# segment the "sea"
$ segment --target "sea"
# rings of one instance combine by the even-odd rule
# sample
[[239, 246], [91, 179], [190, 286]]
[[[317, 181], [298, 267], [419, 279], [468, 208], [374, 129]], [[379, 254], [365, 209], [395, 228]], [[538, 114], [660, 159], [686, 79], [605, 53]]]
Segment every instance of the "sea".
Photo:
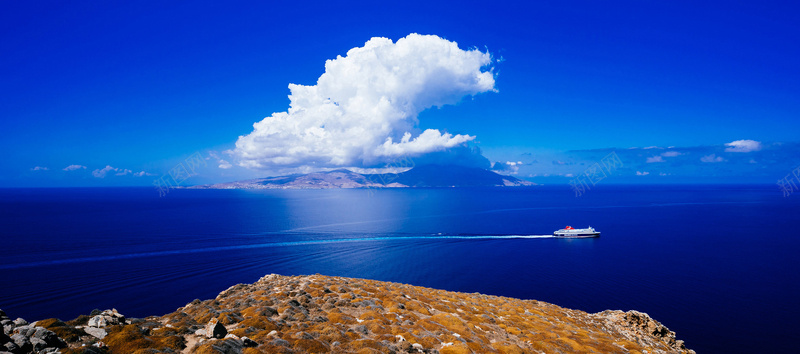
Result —
[[[30, 321], [54, 317], [66, 320], [100, 309], [114, 308], [130, 318], [166, 314], [196, 299], [208, 299], [234, 284], [255, 282], [265, 274], [301, 275], [316, 274], [374, 279], [451, 290], [539, 300], [592, 313], [610, 309], [644, 311], [667, 327], [697, 353], [795, 353], [800, 320], [800, 194], [784, 196], [776, 185], [626, 185], [598, 184], [578, 197], [567, 185], [496, 188], [348, 189], [311, 190], [207, 190], [175, 189], [162, 196], [153, 188], [78, 188], [0, 189], [0, 308], [12, 318], [21, 317]], [[578, 228], [592, 226], [603, 234], [596, 239], [557, 239], [551, 233], [568, 225]]]

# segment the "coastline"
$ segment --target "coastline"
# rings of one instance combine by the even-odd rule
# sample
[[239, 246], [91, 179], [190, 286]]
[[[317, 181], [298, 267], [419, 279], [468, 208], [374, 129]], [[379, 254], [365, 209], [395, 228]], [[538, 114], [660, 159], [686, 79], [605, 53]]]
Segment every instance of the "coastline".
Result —
[[128, 353], [143, 352], [218, 353], [300, 353], [313, 352], [374, 353], [378, 352], [413, 353], [527, 352], [692, 353], [668, 328], [641, 312], [610, 310], [592, 314], [534, 300], [525, 300], [474, 293], [461, 293], [390, 282], [318, 275], [302, 276], [285, 276], [270, 274], [251, 284], [237, 284], [223, 291], [214, 299], [193, 301], [169, 314], [130, 320], [114, 310], [99, 311], [65, 322], [55, 319], [42, 320], [29, 324], [23, 320], [2, 319], [6, 336], [0, 336], [0, 349], [14, 353], [60, 351], [64, 353]]

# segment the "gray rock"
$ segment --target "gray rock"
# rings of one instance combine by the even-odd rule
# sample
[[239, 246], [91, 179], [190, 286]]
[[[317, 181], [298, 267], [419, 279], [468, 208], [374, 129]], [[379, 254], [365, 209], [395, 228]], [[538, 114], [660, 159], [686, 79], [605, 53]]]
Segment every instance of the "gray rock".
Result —
[[93, 317], [88, 321], [87, 326], [91, 327], [100, 328], [108, 326], [108, 322], [105, 317], [101, 315], [97, 315]]
[[243, 347], [257, 347], [258, 345], [258, 343], [252, 340], [247, 337], [243, 337], [241, 338], [243, 345]]
[[354, 327], [354, 330], [358, 333], [360, 333], [364, 335], [368, 335], [369, 331], [365, 325], [358, 325]]
[[310, 334], [306, 332], [302, 331], [298, 332], [293, 335], [293, 338], [298, 339], [314, 339], [314, 337]]
[[18, 347], [20, 352], [26, 352], [24, 353], [30, 352], [33, 348], [33, 347], [29, 339], [29, 338], [22, 334], [18, 333], [15, 334], [11, 336], [11, 338], [14, 344]]
[[206, 336], [209, 338], [220, 338], [218, 339], [224, 338], [227, 334], [227, 330], [216, 318], [212, 318], [209, 322], [206, 327]]
[[242, 352], [243, 344], [241, 340], [237, 338], [229, 338], [212, 344], [213, 349], [218, 353], [227, 354], [239, 354]]
[[[115, 308], [110, 310], [105, 310], [94, 316], [89, 320], [87, 324], [89, 327], [102, 328], [114, 325], [125, 324], [125, 316], [121, 315]], [[93, 313], [97, 313], [94, 310]]]
[[88, 334], [94, 337], [99, 339], [103, 339], [107, 334], [106, 330], [101, 328], [90, 327], [86, 327], [82, 330]]
[[274, 308], [270, 307], [267, 306], [267, 307], [262, 308], [262, 312], [266, 317], [270, 317], [278, 315], [278, 311]]
[[13, 333], [14, 326], [13, 322], [8, 319], [2, 319], [4, 320], [0, 320], [0, 326], [2, 326], [3, 333], [7, 335], [9, 335]]
[[275, 346], [282, 346], [289, 347], [291, 346], [289, 342], [285, 340], [278, 338], [273, 340], [269, 343]]
[[21, 318], [18, 318], [14, 320], [13, 323], [15, 326], [21, 326], [29, 324], [27, 321]]
[[30, 338], [30, 341], [33, 346], [34, 351], [38, 352], [42, 351], [46, 348], [48, 347], [47, 342], [43, 339], [35, 337]]
[[49, 347], [62, 348], [67, 347], [66, 343], [53, 332], [42, 327], [35, 327], [35, 331], [30, 340], [33, 345], [35, 350], [39, 351]]
[[1, 348], [0, 346], [0, 350], [4, 348], [6, 351], [11, 352], [19, 352], [20, 350], [19, 346], [14, 342], [12, 341], [8, 341], [10, 342], [6, 342]]
[[30, 325], [25, 325], [23, 326], [19, 326], [14, 328], [13, 331], [14, 334], [20, 334], [26, 337], [30, 337], [31, 336], [35, 333], [35, 329], [34, 326]]

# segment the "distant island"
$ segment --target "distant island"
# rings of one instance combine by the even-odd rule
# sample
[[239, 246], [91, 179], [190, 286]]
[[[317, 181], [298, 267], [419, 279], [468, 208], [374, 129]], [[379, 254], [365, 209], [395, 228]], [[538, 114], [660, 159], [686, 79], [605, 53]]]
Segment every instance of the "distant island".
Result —
[[144, 318], [127, 318], [115, 310], [96, 311], [66, 322], [53, 318], [30, 323], [22, 319], [12, 321], [0, 310], [0, 317], [4, 330], [0, 335], [0, 349], [16, 354], [61, 352], [67, 354], [146, 353], [190, 353], [201, 354], [224, 353], [442, 353], [670, 353], [693, 354], [668, 328], [641, 312], [609, 310], [593, 314], [564, 308], [549, 303], [473, 293], [461, 293], [381, 281], [316, 275], [304, 276], [285, 276], [269, 274], [255, 283], [235, 285], [222, 292], [214, 299], [193, 301], [169, 314]]
[[403, 188], [426, 187], [488, 187], [531, 186], [536, 184], [510, 176], [502, 175], [485, 169], [451, 165], [421, 165], [404, 172], [379, 174], [362, 174], [343, 169], [305, 174], [297, 174], [240, 181], [187, 187], [191, 189], [322, 189], [345, 188]]

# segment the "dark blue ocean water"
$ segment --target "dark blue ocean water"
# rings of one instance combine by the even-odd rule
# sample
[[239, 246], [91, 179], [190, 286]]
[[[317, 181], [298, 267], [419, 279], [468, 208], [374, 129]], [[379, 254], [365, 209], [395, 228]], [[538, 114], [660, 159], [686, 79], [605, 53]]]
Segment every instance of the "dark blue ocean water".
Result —
[[[320, 274], [377, 279], [452, 290], [534, 299], [591, 312], [613, 309], [645, 311], [667, 326], [698, 353], [773, 353], [794, 351], [800, 308], [800, 269], [796, 257], [800, 248], [800, 194], [784, 198], [775, 186], [629, 186], [599, 185], [577, 199], [564, 185], [532, 188], [348, 190], [174, 190], [161, 199], [153, 188], [69, 189], [0, 189], [0, 307], [11, 316], [35, 320], [50, 317], [70, 319], [93, 310], [114, 307], [129, 317], [166, 314], [196, 298], [211, 298], [232, 284], [255, 281], [264, 274]], [[600, 239], [511, 239], [487, 236], [548, 234], [567, 225], [598, 228], [603, 234]]]

